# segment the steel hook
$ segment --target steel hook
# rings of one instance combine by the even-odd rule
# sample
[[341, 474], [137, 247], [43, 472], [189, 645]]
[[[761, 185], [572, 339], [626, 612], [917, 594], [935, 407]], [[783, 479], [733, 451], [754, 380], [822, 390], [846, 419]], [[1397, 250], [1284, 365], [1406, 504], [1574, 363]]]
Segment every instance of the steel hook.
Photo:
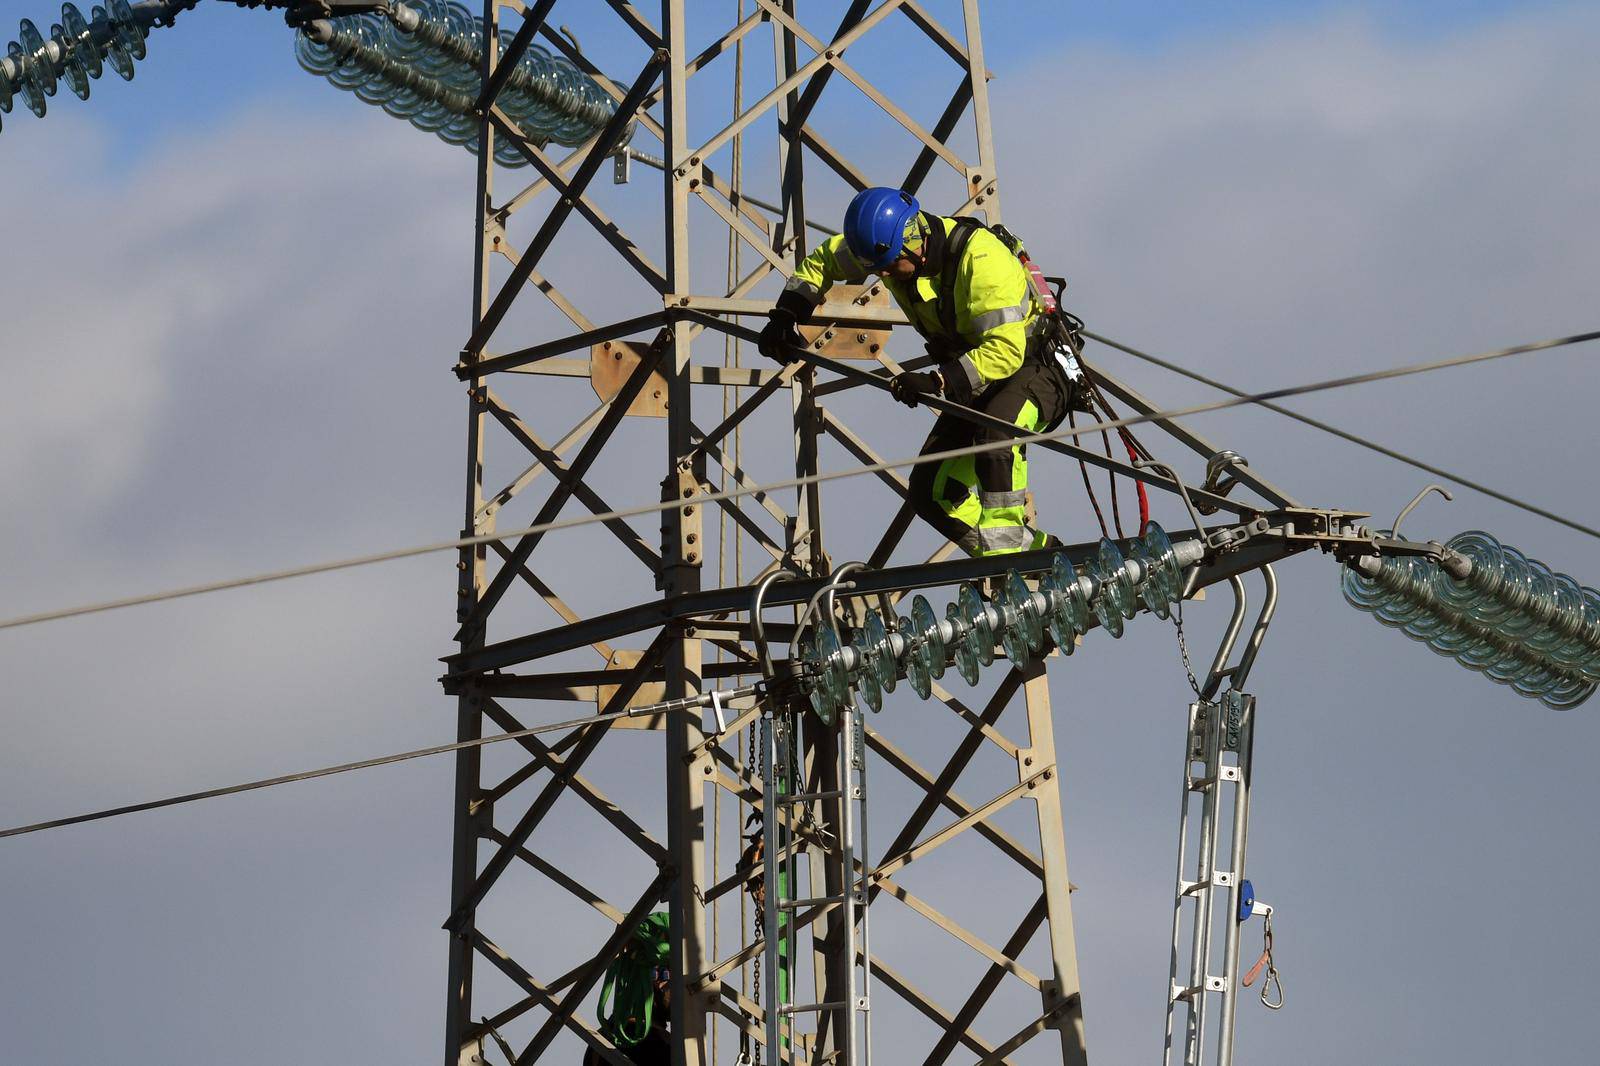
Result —
[[1398, 539], [1401, 524], [1413, 509], [1431, 492], [1436, 492], [1447, 501], [1453, 501], [1453, 494], [1442, 486], [1436, 483], [1430, 483], [1417, 493], [1415, 497], [1400, 511], [1391, 528], [1390, 535]]
[[1205, 537], [1202, 517], [1190, 497], [1186, 485], [1173, 467], [1166, 463], [1155, 460], [1138, 460], [1133, 465], [1140, 469], [1152, 469], [1169, 477], [1175, 483], [1179, 494], [1193, 522], [1197, 535]]
[[774, 571], [761, 580], [754, 592], [751, 615], [753, 635], [764, 678], [770, 681], [773, 676], [773, 666], [768, 643], [766, 639], [762, 615], [765, 595], [772, 585], [779, 582], [796, 580], [800, 575], [791, 570], [782, 569]]

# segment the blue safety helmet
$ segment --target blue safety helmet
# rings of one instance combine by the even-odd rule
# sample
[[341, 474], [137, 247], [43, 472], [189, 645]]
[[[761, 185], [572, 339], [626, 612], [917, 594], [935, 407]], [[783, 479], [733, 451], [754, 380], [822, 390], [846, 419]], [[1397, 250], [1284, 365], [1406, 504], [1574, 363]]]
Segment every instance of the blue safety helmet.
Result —
[[868, 270], [878, 270], [893, 262], [902, 252], [906, 225], [916, 217], [920, 209], [915, 197], [902, 190], [884, 187], [874, 187], [862, 191], [853, 198], [845, 213], [843, 229], [845, 240], [851, 252]]

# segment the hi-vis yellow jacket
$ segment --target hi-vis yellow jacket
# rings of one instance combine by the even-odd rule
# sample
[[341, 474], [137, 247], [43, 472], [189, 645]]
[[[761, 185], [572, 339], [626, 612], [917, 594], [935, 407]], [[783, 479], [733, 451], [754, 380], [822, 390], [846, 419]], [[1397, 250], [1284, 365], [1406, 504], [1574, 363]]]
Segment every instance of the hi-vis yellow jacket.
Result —
[[[971, 235], [958, 263], [946, 260], [938, 277], [919, 277], [906, 284], [882, 278], [886, 288], [920, 334], [962, 354], [953, 361], [964, 372], [971, 395], [979, 395], [996, 382], [1012, 376], [1022, 366], [1028, 338], [1041, 312], [1032, 290], [1028, 273], [1015, 254], [988, 230], [978, 227]], [[831, 238], [813, 251], [797, 268], [784, 288], [820, 304], [834, 283], [861, 283], [869, 274], [850, 251], [842, 235]], [[953, 294], [955, 335], [950, 337], [942, 323], [938, 299], [948, 271], [956, 270]], [[957, 219], [926, 215], [931, 223], [942, 225], [947, 239], [957, 225]], [[947, 380], [951, 375], [952, 363], [943, 364]]]

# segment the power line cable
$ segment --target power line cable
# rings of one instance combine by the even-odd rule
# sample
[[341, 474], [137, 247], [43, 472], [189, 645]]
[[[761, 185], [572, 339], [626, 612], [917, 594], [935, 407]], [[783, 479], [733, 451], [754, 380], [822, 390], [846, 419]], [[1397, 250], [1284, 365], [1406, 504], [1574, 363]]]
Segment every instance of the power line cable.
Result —
[[[0, 620], [0, 631], [64, 619], [357, 567], [645, 515], [683, 505], [712, 503], [949, 459], [1164, 420], [1171, 420], [1284, 398], [1408, 376], [1546, 350], [1600, 339], [1600, 330], [1484, 352], [1282, 388], [1201, 404], [1033, 434], [1019, 433], [1007, 439], [745, 487], [508, 530], [296, 567]], [[820, 365], [827, 361], [811, 356]]]
[[638, 708], [548, 724], [523, 730], [378, 757], [213, 789], [185, 794], [0, 830], [0, 839], [28, 834], [215, 798], [292, 783], [304, 781], [441, 754], [482, 747], [501, 742], [532, 737], [544, 733], [587, 727], [642, 713]]
[[[558, 731], [589, 727], [649, 711], [637, 708], [548, 724], [533, 728], [420, 749], [98, 811], [0, 830], [2, 839], [319, 778]], [[1232, 399], [1175, 410], [1131, 417], [1062, 432], [1026, 435], [1024, 443], [1070, 436], [1160, 419], [1178, 418], [1268, 400], [1435, 370], [1598, 339], [1600, 331], [1500, 350], [1249, 395], [1235, 395]], [[283, 571], [162, 594], [32, 617], [38, 621], [187, 595], [211, 588], [229, 588], [406, 556], [488, 542], [495, 539], [649, 513], [663, 509], [657, 505], [504, 533], [373, 555], [291, 571]], [[704, 502], [746, 494], [858, 475], [1014, 445], [1011, 441], [878, 464], [701, 497]], [[0, 623], [0, 629], [30, 623], [27, 618]]]
[[[1600, 531], [1455, 473], [1446, 470], [1335, 426], [1268, 401], [1260, 401], [1257, 405], [1410, 466], [1440, 477], [1517, 508], [1593, 537], [1600, 539]], [[1181, 366], [1101, 335], [1085, 330], [1082, 335], [1105, 345], [1236, 397], [1247, 396], [1245, 392]]]

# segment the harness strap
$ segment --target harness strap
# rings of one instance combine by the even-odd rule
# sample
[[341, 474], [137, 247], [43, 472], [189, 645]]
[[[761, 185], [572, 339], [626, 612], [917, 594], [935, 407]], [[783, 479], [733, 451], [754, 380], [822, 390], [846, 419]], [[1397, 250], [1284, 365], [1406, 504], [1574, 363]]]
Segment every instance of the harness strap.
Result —
[[[977, 230], [985, 229], [996, 235], [1009, 250], [1021, 243], [1002, 227], [991, 227], [978, 218], [967, 216], [954, 216], [955, 225], [947, 237], [936, 308], [941, 328], [945, 335], [942, 340], [948, 348], [950, 357], [960, 356], [965, 348], [965, 340], [957, 331], [955, 291], [958, 273], [969, 241]], [[1047, 424], [1041, 427], [1043, 432], [1052, 432], [1065, 420], [1071, 401], [1073, 385], [1051, 339], [1048, 315], [1041, 314], [1028, 338], [1024, 355], [1024, 364], [1033, 363], [1042, 366], [1055, 382], [1062, 398], [1061, 408]]]
[[970, 217], [960, 216], [955, 218], [956, 224], [947, 238], [944, 254], [945, 260], [941, 274], [937, 305], [938, 319], [947, 339], [955, 345], [961, 344], [961, 337], [957, 330], [957, 317], [955, 299], [955, 291], [958, 272], [968, 244], [974, 233], [985, 225], [980, 220]]

